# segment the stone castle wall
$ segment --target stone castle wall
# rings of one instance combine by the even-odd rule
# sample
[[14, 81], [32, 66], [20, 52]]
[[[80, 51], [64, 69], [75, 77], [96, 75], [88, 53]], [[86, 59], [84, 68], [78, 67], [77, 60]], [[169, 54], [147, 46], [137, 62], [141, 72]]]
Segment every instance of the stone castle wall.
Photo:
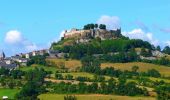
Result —
[[86, 30], [72, 29], [72, 30], [68, 32], [66, 30], [64, 34], [64, 39], [71, 38], [84, 39], [88, 39], [92, 37], [94, 38], [99, 37], [102, 39], [107, 39], [114, 38], [113, 32], [114, 33], [119, 32], [120, 34], [120, 30], [117, 30], [113, 31], [112, 29], [112, 33], [110, 30], [100, 29], [96, 29]]

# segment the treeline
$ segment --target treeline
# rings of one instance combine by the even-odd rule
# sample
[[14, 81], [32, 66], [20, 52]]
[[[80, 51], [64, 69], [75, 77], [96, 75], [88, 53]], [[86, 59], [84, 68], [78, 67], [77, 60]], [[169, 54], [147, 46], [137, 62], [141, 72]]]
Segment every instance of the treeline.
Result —
[[163, 58], [153, 60], [149, 60], [145, 59], [146, 60], [139, 60], [142, 62], [151, 63], [155, 64], [160, 65], [170, 66], [170, 60], [164, 57], [161, 57]]
[[119, 79], [119, 82], [117, 82], [113, 79], [112, 78], [107, 82], [109, 83], [103, 82], [101, 82], [100, 85], [98, 83], [94, 82], [90, 84], [87, 84], [83, 82], [81, 82], [77, 84], [67, 83], [63, 82], [57, 83], [53, 84], [55, 83], [49, 83], [47, 87], [51, 89], [51, 93], [64, 94], [70, 94], [74, 93], [79, 94], [96, 93], [103, 94], [111, 94], [115, 93], [113, 94], [124, 95], [132, 96], [139, 95], [146, 95], [144, 96], [148, 95], [148, 93], [146, 89], [137, 87], [136, 83], [132, 82], [130, 82], [126, 84], [126, 79]]
[[84, 29], [83, 27], [84, 30], [95, 29], [93, 28], [98, 29], [96, 28], [102, 29], [106, 29], [106, 25], [104, 24], [95, 24], [91, 23], [91, 24], [84, 25]]
[[105, 40], [101, 41], [100, 39], [95, 39], [90, 42], [88, 43], [80, 43], [75, 45], [65, 46], [58, 48], [56, 49], [59, 50], [61, 52], [67, 53], [69, 54], [69, 58], [77, 59], [81, 59], [83, 57], [87, 55], [99, 54], [103, 54], [116, 53], [125, 52], [123, 53], [130, 51], [131, 49], [143, 47], [148, 49], [152, 49], [152, 45], [148, 42], [137, 39], [131, 39], [133, 40], [125, 39], [121, 39], [109, 40]]

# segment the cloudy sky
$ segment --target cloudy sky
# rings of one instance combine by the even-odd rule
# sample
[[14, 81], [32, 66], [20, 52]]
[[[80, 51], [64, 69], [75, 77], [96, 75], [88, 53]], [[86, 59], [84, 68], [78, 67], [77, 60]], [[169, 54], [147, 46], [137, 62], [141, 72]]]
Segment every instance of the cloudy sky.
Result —
[[11, 55], [22, 52], [27, 52], [33, 50], [41, 49], [49, 47], [52, 41], [57, 41], [60, 37], [62, 35], [62, 31], [66, 29], [70, 29], [74, 27], [78, 28], [82, 28], [83, 25], [89, 23], [101, 23], [106, 24], [108, 29], [115, 29], [121, 27], [123, 34], [132, 38], [138, 38], [146, 40], [155, 45], [161, 45], [161, 47], [166, 45], [170, 45], [170, 0], [26, 0], [1, 0], [0, 3], [0, 50], [4, 50], [7, 55]]

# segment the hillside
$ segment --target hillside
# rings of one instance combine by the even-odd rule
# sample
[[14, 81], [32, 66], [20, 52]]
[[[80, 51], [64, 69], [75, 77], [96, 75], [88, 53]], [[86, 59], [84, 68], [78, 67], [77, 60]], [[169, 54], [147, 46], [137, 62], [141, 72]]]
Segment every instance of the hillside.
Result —
[[[170, 76], [170, 67], [165, 66], [161, 65], [151, 64], [152, 63], [138, 62], [129, 62], [127, 63], [101, 63], [101, 68], [112, 67], [117, 68], [115, 69], [119, 69], [123, 71], [124, 70], [129, 70], [129, 71], [131, 70], [133, 66], [139, 66], [139, 70], [140, 72], [144, 72], [150, 69], [154, 69], [158, 70], [161, 74], [166, 76]], [[64, 64], [66, 68], [73, 70], [82, 66], [81, 61], [77, 60], [67, 60], [54, 58], [52, 59], [53, 58], [48, 59], [50, 58], [46, 59], [49, 62], [51, 62], [55, 65], [52, 65], [58, 67], [62, 65], [60, 64]]]
[[[94, 58], [99, 60], [104, 63], [118, 63], [139, 62], [145, 62], [159, 65], [170, 66], [170, 61], [168, 53], [170, 50], [167, 46], [161, 51], [160, 47], [158, 46], [156, 47], [149, 43], [149, 42], [138, 39], [130, 39], [126, 37], [121, 34], [121, 29], [115, 30], [117, 31], [102, 29], [98, 29], [104, 31], [97, 33], [98, 28], [94, 28], [92, 24], [88, 24], [84, 26], [84, 29], [76, 29], [72, 30], [69, 32], [66, 31], [64, 37], [62, 37], [60, 41], [52, 43], [50, 50], [58, 53], [54, 53], [52, 58], [71, 59], [81, 60], [83, 58], [87, 56], [90, 56]], [[108, 34], [108, 33], [109, 32], [111, 38], [102, 37]], [[78, 34], [80, 34], [74, 38], [73, 37]], [[98, 34], [97, 36], [93, 34]], [[88, 33], [89, 34], [91, 35], [89, 37]], [[83, 39], [83, 41], [79, 40]], [[84, 35], [83, 36], [83, 37], [80, 36]]]
[[[0, 85], [2, 88], [2, 90], [10, 91], [14, 91], [14, 94], [9, 94], [10, 98], [16, 98], [20, 100], [27, 98], [29, 100], [36, 98], [43, 100], [65, 99], [71, 98], [74, 100], [87, 100], [87, 99], [91, 100], [95, 97], [96, 100], [104, 99], [114, 99], [119, 100], [123, 99], [130, 100], [154, 100], [157, 98], [169, 98], [170, 88], [170, 68], [169, 49], [167, 47], [161, 51], [159, 47], [156, 47], [149, 43], [149, 42], [138, 39], [130, 39], [126, 37], [121, 34], [121, 29], [113, 30], [106, 30], [106, 25], [100, 25], [99, 29], [96, 24], [86, 24], [83, 29], [75, 29], [70, 31], [66, 31], [64, 35], [60, 41], [51, 44], [49, 52], [41, 55], [35, 55], [30, 58], [26, 66], [20, 66], [13, 70], [9, 70], [4, 68], [0, 68]], [[1, 94], [4, 95], [3, 91]]]

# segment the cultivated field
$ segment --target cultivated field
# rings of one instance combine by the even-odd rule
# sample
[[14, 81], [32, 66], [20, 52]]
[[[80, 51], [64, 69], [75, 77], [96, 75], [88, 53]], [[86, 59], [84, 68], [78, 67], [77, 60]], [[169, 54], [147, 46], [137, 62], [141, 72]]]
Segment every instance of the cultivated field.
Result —
[[61, 65], [65, 65], [65, 67], [70, 69], [74, 69], [78, 67], [81, 67], [81, 62], [78, 60], [71, 60], [57, 59], [53, 58], [49, 58], [45, 60], [48, 62], [52, 62], [56, 67], [60, 67]]
[[[89, 94], [85, 95], [74, 95], [76, 96], [78, 100], [157, 100], [155, 98], [149, 97], [137, 97], [123, 96], [112, 95], [108, 95], [94, 94]], [[39, 96], [40, 100], [64, 100], [64, 96], [66, 95], [60, 94], [42, 94]]]
[[158, 70], [161, 74], [166, 76], [170, 76], [170, 67], [159, 65], [152, 64], [148, 63], [138, 62], [131, 62], [129, 63], [102, 63], [101, 66], [102, 68], [109, 67], [113, 67], [117, 69], [124, 70], [131, 70], [132, 66], [139, 66], [139, 70], [140, 72], [144, 72], [150, 69], [154, 69]]

